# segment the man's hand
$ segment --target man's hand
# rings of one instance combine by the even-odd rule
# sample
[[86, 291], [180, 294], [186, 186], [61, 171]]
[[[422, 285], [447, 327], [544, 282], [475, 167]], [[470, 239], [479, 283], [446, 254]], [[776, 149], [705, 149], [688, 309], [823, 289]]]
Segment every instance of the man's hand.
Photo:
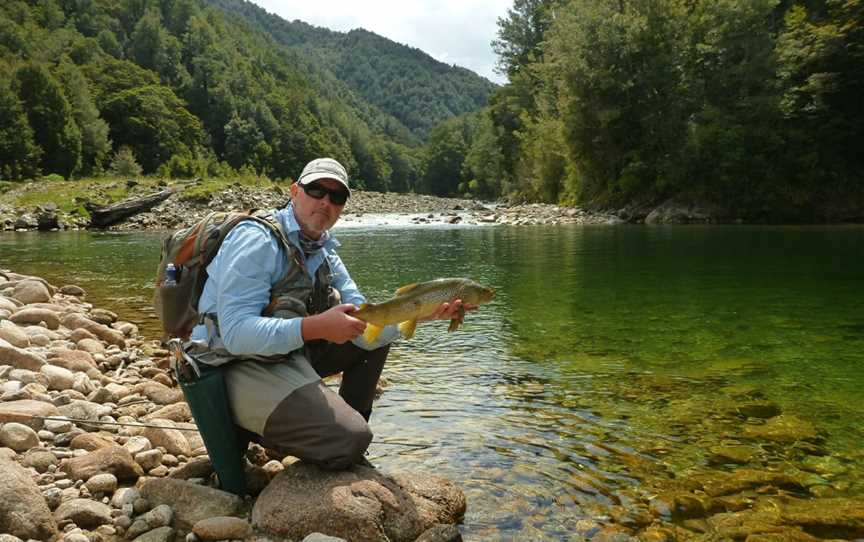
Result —
[[465, 312], [472, 311], [476, 309], [479, 305], [464, 304], [461, 299], [456, 299], [449, 303], [445, 302], [440, 305], [433, 314], [418, 319], [418, 321], [441, 320], [449, 320], [459, 317], [459, 310], [460, 306], [463, 307]]
[[342, 344], [355, 338], [364, 332], [366, 325], [364, 321], [351, 317], [350, 314], [358, 309], [354, 304], [340, 304], [329, 309], [323, 313], [303, 318], [301, 326], [301, 331], [304, 341], [323, 339], [336, 344]]

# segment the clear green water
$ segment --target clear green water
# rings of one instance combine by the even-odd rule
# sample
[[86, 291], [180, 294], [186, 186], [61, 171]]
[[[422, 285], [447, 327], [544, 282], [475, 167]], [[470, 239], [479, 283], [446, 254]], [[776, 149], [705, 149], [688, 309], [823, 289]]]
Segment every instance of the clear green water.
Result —
[[[848, 471], [828, 480], [841, 495], [864, 497], [864, 456], [861, 452], [864, 423], [860, 414], [864, 399], [864, 228], [858, 227], [561, 227], [340, 230], [341, 255], [370, 300], [384, 300], [401, 284], [444, 276], [467, 276], [497, 288], [497, 299], [469, 317], [463, 330], [447, 335], [444, 322], [422, 324], [415, 339], [396, 344], [384, 374], [391, 384], [378, 403], [373, 418], [373, 461], [384, 469], [434, 472], [458, 482], [470, 499], [463, 531], [467, 539], [561, 539], [583, 518], [607, 519], [609, 507], [626, 506], [636, 495], [653, 491], [662, 480], [729, 466], [709, 463], [707, 449], [718, 442], [740, 443], [740, 422], [732, 415], [739, 390], [778, 404], [784, 412], [813, 423], [822, 434], [824, 451], [840, 459]], [[88, 301], [113, 309], [155, 337], [155, 323], [149, 310], [150, 286], [158, 255], [160, 234], [0, 234], [0, 267], [43, 276], [55, 284], [77, 283], [89, 291]], [[763, 443], [751, 468], [798, 468], [793, 449]], [[410, 447], [395, 442], [428, 445]]]

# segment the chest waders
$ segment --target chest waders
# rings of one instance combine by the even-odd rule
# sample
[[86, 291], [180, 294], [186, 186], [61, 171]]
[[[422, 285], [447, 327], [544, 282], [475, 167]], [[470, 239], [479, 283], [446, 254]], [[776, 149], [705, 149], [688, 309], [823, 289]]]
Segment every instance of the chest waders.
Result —
[[[224, 349], [218, 334], [218, 321], [215, 314], [202, 315], [201, 322], [207, 326], [211, 344], [206, 346], [195, 343], [184, 343], [178, 338], [168, 342], [175, 377], [181, 387], [218, 478], [221, 489], [242, 497], [246, 494], [245, 455], [249, 443], [257, 439], [255, 434], [235, 424], [227, 391], [224, 372], [229, 365], [249, 360], [278, 363], [289, 356], [256, 357], [235, 357]], [[339, 302], [339, 293], [331, 287], [332, 274], [326, 257], [317, 271], [314, 283], [305, 266], [298, 249], [290, 243], [280, 228], [274, 231], [286, 251], [289, 262], [286, 274], [271, 288], [271, 302], [263, 311], [262, 316], [282, 318], [302, 317], [320, 313]], [[312, 359], [326, 347], [326, 341], [309, 341], [304, 346], [304, 353]], [[201, 362], [202, 357], [207, 363]]]

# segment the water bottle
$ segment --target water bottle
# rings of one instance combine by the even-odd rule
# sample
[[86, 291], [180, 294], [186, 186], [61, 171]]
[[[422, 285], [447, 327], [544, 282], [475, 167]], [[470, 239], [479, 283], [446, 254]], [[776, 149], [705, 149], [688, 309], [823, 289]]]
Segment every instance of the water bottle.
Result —
[[167, 263], [165, 270], [165, 277], [162, 286], [165, 287], [171, 287], [177, 285], [177, 269], [173, 263]]

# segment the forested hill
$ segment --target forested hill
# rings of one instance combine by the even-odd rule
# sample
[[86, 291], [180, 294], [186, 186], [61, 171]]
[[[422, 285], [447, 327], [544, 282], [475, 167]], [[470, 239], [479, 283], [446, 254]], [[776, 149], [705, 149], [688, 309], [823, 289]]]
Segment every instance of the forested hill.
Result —
[[[422, 140], [392, 115], [385, 112], [340, 79], [323, 62], [325, 47], [316, 55], [280, 43], [257, 25], [199, 0], [97, 0], [82, 2], [13, 0], [0, 3], [0, 180], [24, 180], [54, 174], [67, 178], [96, 175], [125, 163], [124, 176], [140, 165], [144, 173], [168, 177], [229, 176], [245, 172], [283, 179], [296, 176], [308, 160], [326, 154], [344, 162], [358, 186], [370, 189], [404, 191], [415, 188], [423, 160]], [[466, 73], [446, 67], [444, 79], [453, 95], [441, 105], [431, 104], [439, 119], [482, 105], [492, 85], [474, 75], [483, 92], [463, 91], [456, 82]], [[391, 43], [404, 59], [416, 56], [424, 66], [431, 60], [420, 53]], [[340, 62], [362, 64], [360, 47], [353, 48], [354, 61], [340, 55]], [[424, 78], [404, 86], [434, 87]], [[370, 43], [382, 44], [387, 41], [374, 36]], [[410, 72], [405, 59], [398, 69]], [[476, 101], [468, 103], [460, 97], [469, 95]], [[373, 84], [389, 86], [383, 79]]]
[[313, 26], [299, 20], [287, 21], [245, 0], [204, 0], [229, 13], [238, 15], [266, 32], [280, 43], [302, 52], [303, 56], [328, 71], [355, 90], [368, 101], [399, 120], [420, 138], [425, 138], [432, 127], [453, 116], [473, 112], [485, 105], [496, 85], [469, 70], [441, 63], [419, 49], [402, 45], [363, 29], [356, 29], [346, 33], [337, 32]]

